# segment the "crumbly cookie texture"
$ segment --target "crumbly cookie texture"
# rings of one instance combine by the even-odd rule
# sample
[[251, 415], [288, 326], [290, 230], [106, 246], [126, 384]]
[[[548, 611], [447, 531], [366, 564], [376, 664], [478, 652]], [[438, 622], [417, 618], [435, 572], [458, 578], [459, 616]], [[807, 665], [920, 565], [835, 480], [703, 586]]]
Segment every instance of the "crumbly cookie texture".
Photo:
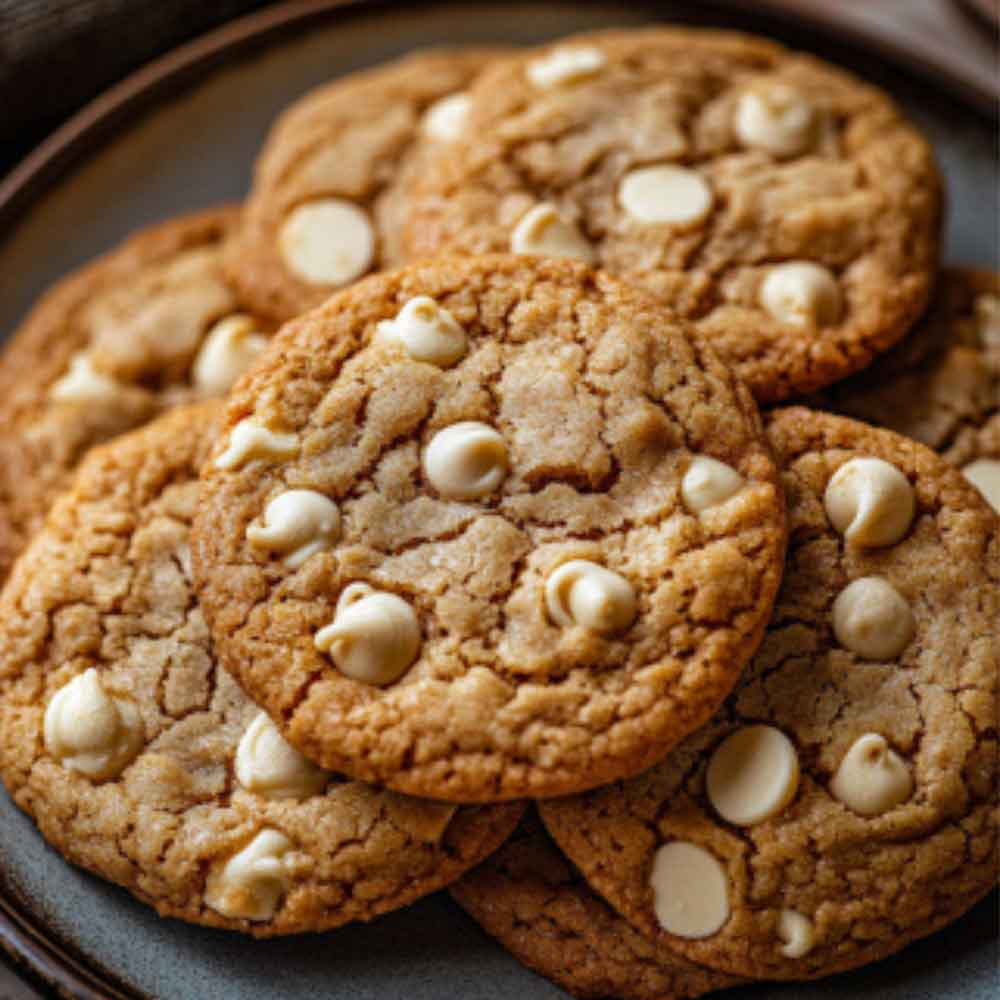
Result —
[[910, 336], [866, 371], [827, 390], [809, 402], [814, 405], [889, 428], [926, 444], [964, 470], [969, 470], [975, 483], [975, 470], [992, 469], [993, 492], [976, 482], [994, 506], [1000, 508], [1000, 274], [970, 269], [952, 269], [941, 274], [930, 310]]
[[294, 750], [218, 664], [189, 577], [189, 528], [198, 499], [197, 470], [209, 451], [219, 404], [207, 403], [180, 409], [91, 453], [8, 580], [0, 605], [0, 774], [18, 805], [34, 817], [46, 839], [70, 860], [126, 888], [164, 915], [264, 936], [327, 928], [394, 909], [446, 884], [494, 850], [517, 824], [521, 806], [461, 807], [418, 800], [323, 773]]
[[260, 324], [243, 314], [241, 305], [223, 279], [220, 262], [221, 241], [237, 222], [237, 208], [223, 208], [176, 219], [137, 233], [112, 252], [62, 281], [44, 296], [6, 345], [0, 358], [0, 575], [4, 576], [89, 447], [145, 423], [171, 406], [221, 394], [263, 346]]
[[681, 1000], [738, 984], [740, 980], [690, 963], [672, 951], [642, 936], [598, 897], [554, 845], [532, 809], [509, 840], [485, 862], [450, 887], [450, 893], [463, 909], [521, 962], [579, 998], [617, 997], [621, 1000]]
[[[404, 247], [416, 258], [445, 248], [466, 253], [501, 250], [581, 256], [662, 296], [674, 312], [690, 320], [763, 402], [817, 389], [864, 367], [901, 337], [924, 308], [938, 259], [941, 204], [940, 180], [929, 147], [884, 94], [833, 67], [763, 40], [737, 34], [671, 28], [581, 35], [496, 62], [472, 84], [466, 132], [411, 179]], [[558, 217], [531, 245], [519, 238], [522, 222], [543, 209]]]
[[[267, 356], [231, 394], [222, 439], [206, 472], [193, 549], [199, 593], [224, 663], [283, 727], [290, 741], [324, 766], [405, 791], [459, 802], [551, 795], [594, 785], [646, 767], [716, 710], [758, 642], [778, 584], [784, 544], [783, 498], [751, 396], [713, 355], [664, 314], [655, 299], [574, 262], [496, 256], [438, 259], [367, 279], [283, 328]], [[272, 501], [286, 491], [318, 491], [339, 506], [341, 535], [296, 568], [251, 541]], [[462, 329], [462, 359], [417, 360], [395, 329], [411, 300], [425, 296]], [[699, 512], [688, 511], [679, 495], [686, 468], [702, 453], [736, 470], [741, 486]], [[232, 465], [234, 442], [252, 440], [289, 440], [291, 455], [243, 448]], [[594, 565], [547, 588], [554, 573], [575, 559]]]
[[[737, 974], [766, 978], [810, 978], [848, 969], [883, 957], [952, 920], [990, 890], [997, 880], [997, 657], [995, 631], [1000, 605], [1000, 535], [996, 516], [958, 472], [923, 446], [890, 432], [801, 407], [775, 411], [768, 424], [769, 436], [783, 467], [789, 507], [789, 555], [781, 591], [765, 639], [741, 682], [713, 721], [640, 777], [574, 798], [540, 804], [545, 825], [594, 886], [639, 929], [690, 959]], [[890, 545], [854, 545], [830, 524], [822, 499], [832, 476], [850, 460], [864, 456], [894, 464], [911, 483], [917, 506], [906, 536]], [[885, 658], [852, 652], [834, 634], [837, 597], [861, 580], [874, 578], [893, 589], [914, 617], [915, 629], [902, 651]], [[870, 638], [895, 623], [897, 610], [876, 600], [863, 603], [850, 618], [850, 629]], [[697, 879], [665, 855], [682, 844], [701, 852], [707, 862]], [[695, 926], [692, 913], [720, 921]]]
[[463, 131], [465, 116], [464, 89], [499, 49], [473, 48], [418, 52], [378, 68], [338, 79], [305, 95], [278, 118], [255, 165], [254, 180], [241, 225], [227, 245], [224, 257], [230, 280], [256, 311], [277, 321], [286, 320], [322, 302], [330, 292], [367, 272], [400, 262], [399, 239], [407, 208], [402, 191], [404, 179], [420, 171], [429, 150], [447, 145]]

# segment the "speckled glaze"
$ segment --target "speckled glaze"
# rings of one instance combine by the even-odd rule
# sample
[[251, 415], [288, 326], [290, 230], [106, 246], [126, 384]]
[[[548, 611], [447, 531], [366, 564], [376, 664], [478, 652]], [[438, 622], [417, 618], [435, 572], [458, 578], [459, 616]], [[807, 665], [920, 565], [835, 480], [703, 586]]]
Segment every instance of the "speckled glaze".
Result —
[[[532, 42], [587, 28], [676, 18], [766, 32], [775, 26], [752, 17], [695, 12], [696, 2], [629, 5], [606, 3], [449, 4], [401, 11], [349, 9], [326, 24], [279, 36], [256, 55], [231, 62], [109, 140], [31, 207], [18, 226], [0, 237], [0, 330], [7, 334], [46, 285], [140, 225], [244, 194], [252, 160], [271, 120], [290, 100], [327, 78], [433, 43]], [[528, 1000], [564, 997], [560, 990], [519, 966], [441, 894], [369, 925], [351, 925], [324, 936], [258, 942], [161, 918], [123, 892], [63, 863], [0, 790], [0, 891], [58, 951], [30, 947], [0, 905], [0, 947], [16, 950], [66, 996], [93, 998], [122, 985], [122, 995], [177, 1000], [255, 1000], [280, 996], [285, 1000], [374, 1000], [378, 998], [493, 1000], [515, 996]], [[843, 47], [824, 45], [813, 36], [789, 33], [781, 40], [816, 50], [891, 90], [934, 142], [949, 188], [946, 260], [991, 265], [996, 245], [997, 194], [993, 178], [995, 136], [985, 121], [920, 84]], [[996, 991], [997, 898], [995, 893], [959, 922], [889, 960], [845, 976], [808, 984], [738, 988], [726, 996], [804, 1000], [850, 996], [859, 1000], [988, 1000]], [[58, 950], [81, 956], [93, 972], [85, 978], [73, 971]]]

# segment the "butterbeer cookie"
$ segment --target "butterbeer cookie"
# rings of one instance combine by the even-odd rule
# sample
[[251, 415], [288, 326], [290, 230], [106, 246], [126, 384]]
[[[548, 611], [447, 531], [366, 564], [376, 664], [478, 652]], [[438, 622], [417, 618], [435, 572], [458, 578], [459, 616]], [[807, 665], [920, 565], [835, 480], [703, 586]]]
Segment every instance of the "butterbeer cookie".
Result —
[[45, 838], [71, 861], [123, 886], [164, 915], [264, 936], [327, 928], [394, 909], [448, 883], [500, 844], [519, 819], [521, 806], [464, 807], [421, 801], [344, 779], [319, 769], [286, 743], [274, 725], [216, 663], [209, 635], [190, 583], [189, 528], [198, 497], [197, 470], [209, 451], [218, 404], [203, 404], [177, 411], [90, 454], [9, 579], [0, 601], [0, 772], [16, 804], [33, 816]]
[[1000, 509], [1000, 274], [966, 269], [948, 270], [940, 277], [931, 309], [915, 332], [866, 371], [829, 389], [815, 403], [856, 418], [887, 427], [930, 446], [960, 467], [996, 509]]
[[588, 888], [586, 881], [572, 867], [553, 844], [533, 811], [527, 814], [511, 838], [490, 858], [449, 888], [452, 896], [464, 910], [521, 962], [580, 999], [614, 997], [623, 1000], [682, 1000], [737, 984], [738, 979], [692, 964], [670, 950], [643, 937]]
[[832, 66], [764, 40], [732, 33], [660, 28], [576, 36], [496, 62], [471, 85], [469, 113], [462, 135], [427, 165], [407, 193], [406, 249], [417, 257], [446, 248], [470, 254], [494, 250], [577, 257], [655, 291], [679, 315], [695, 322], [703, 335], [763, 401], [774, 401], [831, 383], [866, 365], [901, 337], [925, 305], [939, 254], [940, 183], [929, 147], [884, 94]]
[[225, 208], [176, 219], [137, 233], [115, 250], [62, 281], [42, 298], [0, 354], [0, 576], [4, 575], [89, 447], [148, 421], [173, 405], [223, 393], [262, 348], [264, 328], [246, 312], [223, 279], [220, 262], [220, 242], [237, 220], [237, 209]]
[[497, 257], [439, 259], [364, 281], [283, 328], [269, 353], [231, 394], [221, 438], [204, 473], [205, 494], [193, 538], [196, 581], [223, 662], [281, 725], [288, 740], [326, 767], [427, 797], [470, 802], [562, 794], [640, 770], [712, 715], [759, 641], [777, 586], [784, 544], [783, 505], [777, 477], [750, 394], [648, 296], [572, 261]]
[[230, 279], [257, 312], [282, 322], [323, 301], [333, 290], [401, 259], [398, 244], [406, 206], [400, 199], [404, 178], [419, 172], [429, 149], [446, 146], [463, 131], [467, 104], [465, 88], [496, 51], [483, 48], [419, 52], [384, 66], [338, 79], [303, 96], [277, 120], [256, 163], [253, 186], [247, 201], [242, 223], [225, 252]]
[[840, 417], [794, 407], [774, 414], [768, 434], [783, 467], [789, 507], [789, 555], [781, 591], [763, 645], [719, 715], [639, 778], [574, 798], [541, 804], [545, 825], [587, 878], [637, 929], [689, 959], [737, 974], [779, 979], [821, 976], [879, 959], [956, 918], [994, 885], [997, 878], [997, 617], [1000, 612], [1000, 537], [996, 515], [958, 471], [914, 441]]

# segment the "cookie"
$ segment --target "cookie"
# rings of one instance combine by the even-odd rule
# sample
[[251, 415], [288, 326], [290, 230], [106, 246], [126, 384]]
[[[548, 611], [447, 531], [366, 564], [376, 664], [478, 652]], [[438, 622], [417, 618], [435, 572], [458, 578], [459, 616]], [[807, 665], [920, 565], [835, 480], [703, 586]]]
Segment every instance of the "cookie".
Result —
[[189, 529], [198, 497], [197, 470], [209, 451], [219, 403], [182, 408], [91, 453], [10, 576], [0, 603], [0, 772], [17, 805], [33, 816], [45, 838], [71, 861], [123, 886], [164, 915], [264, 936], [328, 928], [395, 909], [448, 883], [499, 845], [517, 823], [522, 806], [460, 807], [412, 799], [323, 772], [284, 742], [274, 725], [217, 664], [189, 576]]
[[875, 961], [956, 918], [995, 885], [997, 877], [997, 617], [1000, 612], [1000, 534], [996, 515], [960, 473], [917, 442], [837, 416], [791, 407], [769, 418], [769, 437], [784, 468], [789, 510], [789, 556], [772, 622], [756, 656], [719, 714], [648, 773], [584, 796], [541, 804], [542, 817], [550, 832], [596, 888], [641, 931], [689, 959], [736, 974], [779, 979], [817, 977]]
[[459, 802], [562, 794], [643, 769], [713, 714], [758, 642], [776, 591], [784, 546], [783, 498], [752, 399], [724, 366], [645, 294], [571, 261], [497, 257], [439, 259], [364, 280], [282, 329], [268, 354], [231, 394], [222, 437], [204, 474], [205, 498], [196, 522], [193, 552], [197, 587], [224, 663], [302, 751], [327, 767], [414, 794]]
[[257, 161], [242, 223], [225, 250], [228, 275], [242, 296], [260, 314], [282, 322], [320, 303], [332, 292], [369, 272], [400, 262], [399, 238], [406, 206], [400, 198], [404, 178], [420, 171], [428, 149], [449, 143], [460, 130], [467, 105], [464, 88], [499, 49], [473, 48], [419, 52], [371, 70], [340, 78], [305, 95], [278, 118]]
[[739, 984], [738, 979], [690, 963], [639, 934], [595, 894], [556, 848], [532, 809], [509, 840], [485, 862], [451, 886], [449, 891], [459, 905], [522, 963], [581, 999], [613, 997], [625, 1000], [681, 1000]]
[[764, 403], [821, 387], [862, 368], [901, 337], [924, 308], [939, 254], [941, 186], [930, 148], [883, 93], [829, 65], [755, 37], [723, 32], [658, 28], [577, 36], [500, 61], [484, 72], [470, 89], [470, 110], [462, 136], [429, 163], [409, 189], [405, 248], [415, 257], [446, 249], [470, 253], [498, 250], [579, 257], [656, 292], [677, 315], [691, 320]]
[[71, 476], [71, 472], [89, 447], [144, 423], [173, 405], [221, 394], [264, 345], [263, 327], [249, 315], [224, 281], [219, 260], [221, 241], [239, 217], [236, 208], [221, 208], [176, 219], [136, 233], [115, 250], [68, 277], [44, 295], [6, 345], [0, 358], [0, 473], [0, 579], [4, 575]]
[[941, 275], [931, 308], [912, 335], [864, 372], [829, 389], [811, 402], [815, 405], [891, 429], [924, 443], [961, 468], [996, 510], [1000, 507], [1000, 274], [970, 269], [951, 269]]

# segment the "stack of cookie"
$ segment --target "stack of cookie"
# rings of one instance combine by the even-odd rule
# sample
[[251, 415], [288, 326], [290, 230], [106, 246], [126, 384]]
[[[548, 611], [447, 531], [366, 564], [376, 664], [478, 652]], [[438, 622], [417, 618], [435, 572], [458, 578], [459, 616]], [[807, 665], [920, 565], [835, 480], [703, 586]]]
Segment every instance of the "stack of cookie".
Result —
[[392, 910], [442, 887], [520, 959], [581, 997], [684, 998], [751, 979], [815, 978], [873, 961], [956, 918], [997, 879], [997, 620], [1000, 604], [1000, 348], [1000, 279], [974, 271], [945, 272], [928, 308], [938, 266], [941, 190], [930, 149], [882, 93], [815, 59], [736, 34], [661, 29], [584, 35], [533, 51], [428, 52], [324, 86], [285, 113], [262, 150], [246, 206], [187, 217], [139, 235], [48, 294], [7, 346], [0, 368], [7, 433], [0, 445], [0, 553], [9, 572], [0, 602], [0, 772], [11, 795], [66, 858], [122, 885], [166, 915], [263, 936], [325, 929]]

